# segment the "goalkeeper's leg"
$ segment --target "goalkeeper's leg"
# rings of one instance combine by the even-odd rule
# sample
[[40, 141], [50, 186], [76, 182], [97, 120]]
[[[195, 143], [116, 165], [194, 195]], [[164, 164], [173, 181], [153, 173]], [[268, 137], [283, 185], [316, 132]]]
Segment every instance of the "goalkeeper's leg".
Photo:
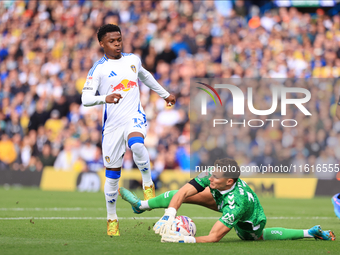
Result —
[[[120, 187], [120, 194], [122, 198], [131, 204], [133, 208], [135, 213], [140, 213], [144, 211], [149, 209], [164, 208], [168, 207], [172, 198], [177, 192], [177, 190], [168, 191], [154, 198], [147, 200], [141, 200], [132, 193], [126, 189]], [[204, 191], [187, 198], [184, 201], [184, 203], [197, 204], [208, 208], [214, 210], [218, 211], [216, 203], [211, 194], [209, 188], [206, 188]]]
[[315, 226], [310, 229], [304, 230], [291, 229], [279, 228], [267, 228], [263, 230], [263, 240], [292, 240], [306, 238], [313, 238], [323, 240], [328, 240], [333, 241], [335, 240], [335, 236], [333, 232], [329, 230], [325, 231], [323, 231], [319, 225]]
[[[177, 192], [179, 190], [171, 190], [173, 191], [168, 191], [156, 197], [149, 200], [141, 201], [141, 204], [140, 209], [145, 210], [147, 209], [166, 208], [168, 207], [172, 198]], [[204, 191], [187, 198], [184, 201], [184, 203], [195, 204], [203, 206], [208, 208], [214, 210], [218, 211], [216, 203], [211, 194], [209, 188], [206, 188]]]
[[138, 214], [142, 213], [146, 210], [148, 210], [158, 208], [167, 208], [173, 196], [177, 191], [178, 190], [169, 191], [162, 194], [154, 198], [147, 200], [142, 200], [138, 198], [135, 194], [126, 189], [122, 187], [119, 189], [119, 193], [123, 200], [124, 200], [130, 203], [134, 212], [134, 213]]

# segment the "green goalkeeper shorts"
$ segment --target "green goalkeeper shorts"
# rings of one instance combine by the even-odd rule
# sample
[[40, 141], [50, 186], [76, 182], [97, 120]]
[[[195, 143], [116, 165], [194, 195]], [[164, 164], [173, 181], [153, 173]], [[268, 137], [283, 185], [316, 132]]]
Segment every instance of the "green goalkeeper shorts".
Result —
[[266, 220], [262, 221], [258, 225], [254, 226], [253, 225], [251, 222], [247, 223], [246, 222], [242, 223], [239, 223], [234, 227], [237, 234], [242, 240], [257, 240], [262, 236], [263, 230], [266, 224]]

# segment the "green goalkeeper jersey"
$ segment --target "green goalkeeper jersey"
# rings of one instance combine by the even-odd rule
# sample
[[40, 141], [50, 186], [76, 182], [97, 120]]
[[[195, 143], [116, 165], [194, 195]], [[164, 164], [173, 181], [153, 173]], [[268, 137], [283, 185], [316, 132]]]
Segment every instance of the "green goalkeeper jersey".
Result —
[[[239, 179], [229, 190], [221, 191], [214, 189], [209, 188], [216, 203], [219, 211], [222, 212], [222, 217], [218, 220], [226, 226], [230, 228], [236, 227], [237, 229], [241, 229], [245, 230], [250, 231], [256, 230], [261, 222], [266, 222], [266, 217], [262, 207], [257, 196], [244, 180]], [[212, 174], [207, 173], [205, 174], [201, 174], [194, 179], [198, 184], [204, 188], [209, 187], [210, 183], [209, 178]]]

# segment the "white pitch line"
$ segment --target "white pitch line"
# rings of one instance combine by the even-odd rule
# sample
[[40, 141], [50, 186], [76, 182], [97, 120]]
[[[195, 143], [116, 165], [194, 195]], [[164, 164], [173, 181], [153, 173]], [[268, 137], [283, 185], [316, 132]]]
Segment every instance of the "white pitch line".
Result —
[[[98, 208], [83, 208], [79, 207], [69, 208], [60, 208], [54, 207], [56, 208], [0, 208], [0, 211], [78, 211], [97, 210], [95, 211], [101, 210], [105, 210], [105, 208], [104, 207]], [[126, 210], [131, 210], [129, 209], [116, 208], [117, 211]]]
[[[102, 217], [10, 217], [8, 218], [0, 218], [0, 220], [28, 220], [32, 219], [37, 220], [106, 220], [106, 218]], [[321, 217], [315, 216], [317, 217], [267, 217], [267, 219], [272, 220], [298, 220], [302, 219], [313, 220], [327, 220], [334, 219], [334, 217]], [[119, 219], [124, 220], [157, 220], [161, 218], [159, 217], [119, 217]], [[219, 219], [219, 217], [190, 217], [194, 220], [215, 220]]]
[[0, 211], [77, 211], [86, 210], [88, 209], [76, 207], [74, 208], [0, 208]]
[[[37, 220], [105, 220], [108, 218], [104, 217], [13, 217], [11, 218], [0, 218], [0, 220], [28, 220], [32, 219]], [[119, 217], [119, 219], [135, 220], [146, 219], [158, 219], [161, 217]]]
[[[285, 217], [281, 216], [283, 217], [267, 217], [267, 219], [272, 220], [297, 220], [301, 219], [314, 220], [314, 219], [325, 220], [333, 219], [336, 217], [317, 217], [319, 216], [311, 217]], [[199, 220], [208, 220], [212, 219], [216, 220], [220, 218], [218, 217], [191, 217], [192, 219]]]

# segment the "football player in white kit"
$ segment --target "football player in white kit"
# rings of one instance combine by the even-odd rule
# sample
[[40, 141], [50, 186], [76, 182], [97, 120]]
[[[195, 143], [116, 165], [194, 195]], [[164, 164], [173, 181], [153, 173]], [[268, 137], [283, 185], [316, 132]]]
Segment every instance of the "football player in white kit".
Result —
[[118, 220], [116, 212], [116, 202], [118, 194], [118, 184], [121, 173], [121, 169], [123, 158], [127, 144], [133, 153], [133, 159], [141, 172], [143, 181], [143, 188], [145, 200], [155, 197], [155, 189], [151, 177], [151, 173], [149, 157], [144, 141], [146, 134], [146, 117], [140, 102], [140, 94], [138, 84], [138, 79], [153, 90], [166, 101], [168, 107], [175, 104], [176, 100], [174, 95], [170, 95], [154, 78], [149, 72], [142, 67], [141, 60], [135, 54], [126, 54], [121, 52], [123, 45], [121, 31], [117, 25], [107, 24], [99, 28], [97, 35], [100, 45], [104, 50], [105, 55], [93, 65], [88, 74], [87, 79], [82, 92], [82, 101], [84, 106], [103, 105], [102, 150], [104, 164], [106, 168], [106, 181], [104, 187], [104, 191], [106, 200], [107, 216], [107, 234], [111, 236], [120, 236]]

